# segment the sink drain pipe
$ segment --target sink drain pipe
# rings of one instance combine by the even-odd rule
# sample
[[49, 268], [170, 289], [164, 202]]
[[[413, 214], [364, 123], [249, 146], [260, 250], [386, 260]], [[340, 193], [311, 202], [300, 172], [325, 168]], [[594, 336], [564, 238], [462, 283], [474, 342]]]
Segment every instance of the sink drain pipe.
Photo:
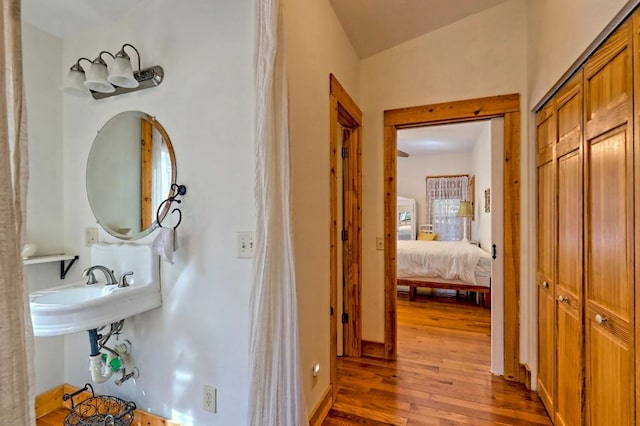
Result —
[[93, 382], [98, 384], [106, 382], [112, 376], [112, 369], [103, 362], [98, 339], [98, 333], [97, 329], [88, 330], [91, 350], [89, 366], [89, 369]]

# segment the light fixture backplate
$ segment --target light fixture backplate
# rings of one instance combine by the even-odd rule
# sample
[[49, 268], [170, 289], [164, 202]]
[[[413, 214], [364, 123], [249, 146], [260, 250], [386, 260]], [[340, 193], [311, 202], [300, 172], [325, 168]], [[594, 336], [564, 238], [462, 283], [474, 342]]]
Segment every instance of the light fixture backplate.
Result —
[[116, 90], [111, 93], [102, 93], [91, 91], [91, 93], [94, 99], [101, 99], [126, 93], [133, 92], [157, 86], [163, 81], [164, 76], [164, 72], [161, 66], [154, 66], [152, 67], [133, 72], [135, 79], [140, 83], [138, 87], [134, 88], [127, 88], [114, 86]]

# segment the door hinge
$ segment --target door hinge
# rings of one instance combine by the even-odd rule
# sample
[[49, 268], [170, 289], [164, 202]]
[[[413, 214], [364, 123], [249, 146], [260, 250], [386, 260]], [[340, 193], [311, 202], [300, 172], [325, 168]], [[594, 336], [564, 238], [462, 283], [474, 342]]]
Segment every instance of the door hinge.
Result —
[[348, 314], [347, 313], [343, 313], [342, 316], [342, 322], [343, 324], [347, 324], [349, 320]]
[[347, 241], [348, 237], [348, 233], [347, 230], [342, 230], [341, 236], [341, 240], [343, 241]]
[[332, 306], [330, 308], [330, 315], [333, 316], [334, 312], [334, 310]]
[[347, 146], [343, 146], [341, 152], [341, 156], [343, 159], [348, 158], [349, 154], [349, 148]]

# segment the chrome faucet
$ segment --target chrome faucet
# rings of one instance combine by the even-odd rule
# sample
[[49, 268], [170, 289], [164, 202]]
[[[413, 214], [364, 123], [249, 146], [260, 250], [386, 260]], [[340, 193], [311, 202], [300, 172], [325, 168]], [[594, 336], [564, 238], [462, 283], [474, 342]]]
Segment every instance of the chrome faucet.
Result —
[[127, 276], [132, 276], [135, 274], [131, 271], [125, 273], [120, 276], [120, 282], [118, 285], [118, 287], [122, 288], [123, 287], [127, 287], [131, 284], [127, 281]]
[[83, 271], [83, 276], [88, 277], [87, 284], [88, 285], [94, 284], [98, 283], [97, 279], [95, 278], [94, 271], [98, 270], [102, 271], [107, 279], [106, 285], [117, 285], [118, 282], [114, 275], [113, 271], [104, 266], [100, 265], [95, 265], [88, 268]]

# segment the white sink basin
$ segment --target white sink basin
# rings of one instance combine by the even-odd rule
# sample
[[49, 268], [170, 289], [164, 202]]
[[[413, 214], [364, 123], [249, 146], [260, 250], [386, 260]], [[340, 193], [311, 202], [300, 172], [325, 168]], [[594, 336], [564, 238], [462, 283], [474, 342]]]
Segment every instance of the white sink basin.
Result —
[[[150, 251], [148, 246], [130, 245], [96, 245], [92, 250], [92, 265], [100, 264], [116, 271], [116, 275], [133, 270], [135, 275], [129, 277], [130, 286], [120, 288], [115, 285], [98, 284], [88, 285], [82, 281], [34, 292], [29, 295], [34, 336], [51, 336], [67, 334], [98, 328], [157, 307], [161, 306], [161, 293], [157, 271], [158, 259]], [[98, 271], [96, 275], [105, 280]]]
[[150, 283], [146, 285], [132, 285], [128, 287], [119, 288], [114, 285], [95, 284], [90, 286], [82, 282], [30, 293], [30, 304], [34, 335], [39, 336], [52, 336], [73, 333], [97, 328], [132, 316], [161, 305], [160, 287]]
[[52, 307], [58, 305], [65, 306], [71, 304], [77, 305], [93, 301], [98, 302], [98, 298], [107, 296], [119, 290], [116, 286], [96, 285], [89, 286], [83, 283], [76, 283], [69, 285], [32, 293], [30, 296], [30, 302], [43, 306], [48, 306]]

